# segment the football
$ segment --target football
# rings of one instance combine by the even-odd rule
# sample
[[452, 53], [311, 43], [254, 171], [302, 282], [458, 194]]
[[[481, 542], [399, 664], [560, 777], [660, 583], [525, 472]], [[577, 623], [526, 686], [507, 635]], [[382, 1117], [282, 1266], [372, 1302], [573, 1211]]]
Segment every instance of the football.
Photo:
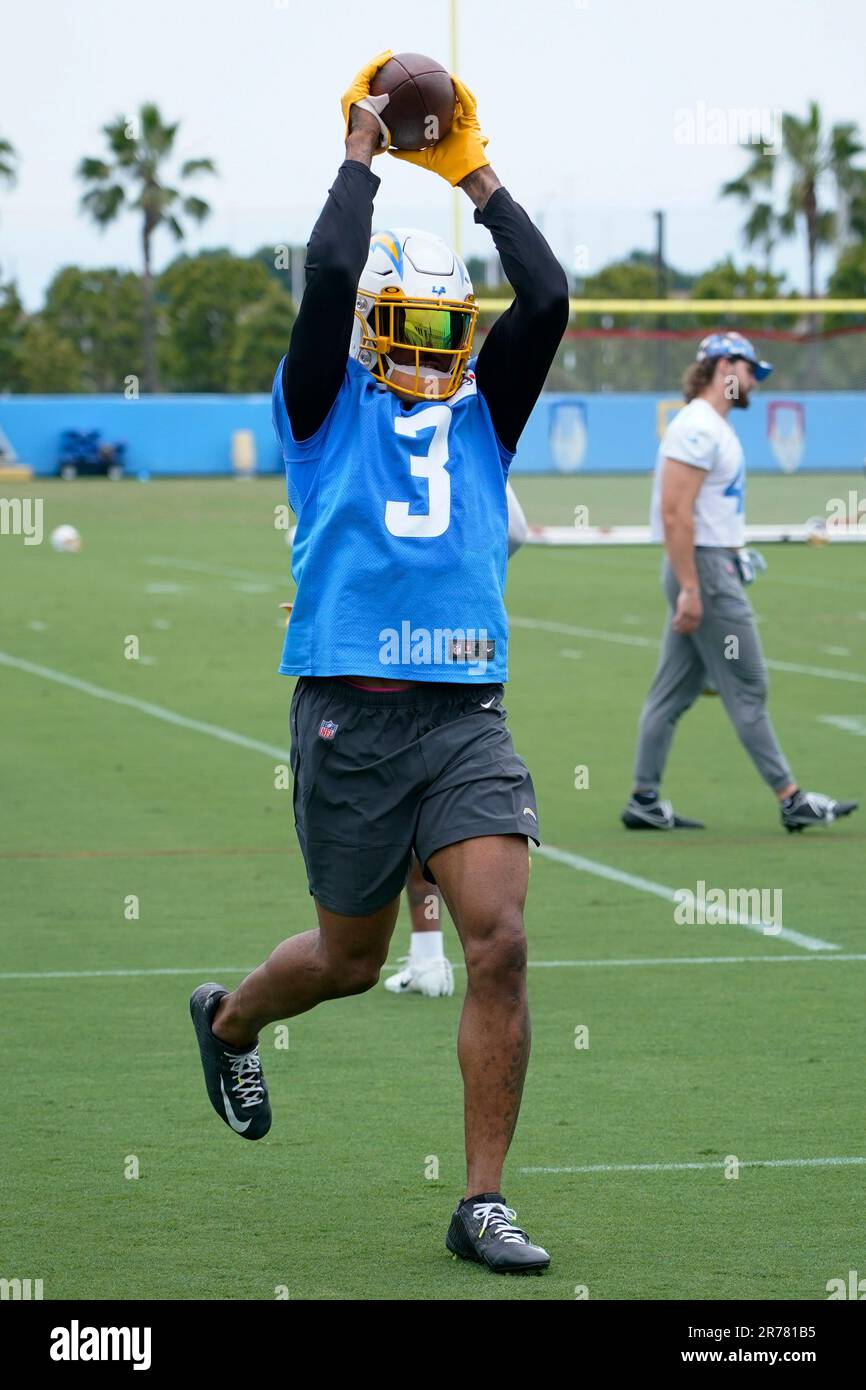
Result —
[[413, 53], [403, 53], [394, 56], [377, 71], [370, 87], [373, 96], [387, 95], [389, 100], [381, 115], [391, 134], [391, 147], [403, 150], [423, 150], [447, 134], [453, 121], [456, 97], [452, 80], [446, 69], [432, 58]]

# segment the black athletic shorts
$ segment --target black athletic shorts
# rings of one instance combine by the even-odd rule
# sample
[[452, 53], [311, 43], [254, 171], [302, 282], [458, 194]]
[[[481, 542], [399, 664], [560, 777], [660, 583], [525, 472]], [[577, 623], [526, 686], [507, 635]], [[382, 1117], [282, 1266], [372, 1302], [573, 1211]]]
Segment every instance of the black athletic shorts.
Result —
[[539, 843], [536, 798], [528, 769], [514, 750], [502, 705], [503, 685], [416, 685], [404, 691], [365, 690], [337, 678], [300, 677], [295, 688], [290, 713], [295, 822], [311, 893], [324, 908], [343, 915], [366, 915], [381, 908], [402, 892], [413, 848], [427, 880], [435, 883], [427, 862], [438, 849], [466, 838], [518, 833]]

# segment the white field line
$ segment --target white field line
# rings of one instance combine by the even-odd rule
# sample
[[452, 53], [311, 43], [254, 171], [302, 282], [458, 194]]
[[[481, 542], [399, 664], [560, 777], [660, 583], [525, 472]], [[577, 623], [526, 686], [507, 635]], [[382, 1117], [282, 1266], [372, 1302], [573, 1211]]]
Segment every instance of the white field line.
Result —
[[[543, 844], [534, 848], [533, 853], [582, 872], [587, 872], [597, 876], [661, 898], [670, 902], [677, 902], [677, 891], [673, 888], [551, 846]], [[784, 927], [778, 928], [772, 923], [754, 922], [749, 918], [735, 912], [728, 913], [723, 908], [719, 910], [725, 921], [717, 925], [735, 925], [798, 945], [810, 951], [837, 951], [839, 947], [824, 940], [806, 935]]]
[[[614, 644], [645, 648], [660, 649], [660, 639], [633, 634], [627, 634], [582, 627], [546, 620], [528, 618], [510, 615], [509, 621], [511, 626], [553, 633], [565, 636], [593, 639]], [[866, 674], [765, 658], [767, 667], [774, 670], [832, 680], [838, 680], [866, 685]]]
[[170, 724], [213, 737], [222, 741], [277, 758], [282, 762], [289, 763], [289, 754], [287, 750], [208, 723], [185, 716], [161, 706], [124, 694], [108, 690], [83, 680], [0, 651], [0, 665], [4, 665], [61, 685], [101, 700], [127, 707]]
[[[648, 958], [616, 958], [605, 960], [529, 960], [529, 968], [546, 968], [550, 969], [691, 966], [766, 963], [866, 962], [866, 953], [854, 954], [837, 953], [804, 955]], [[250, 965], [242, 967], [183, 967], [80, 970], [14, 971], [0, 973], [0, 981], [170, 977], [191, 976], [201, 980], [234, 976], [246, 976], [255, 966]], [[403, 968], [400, 963], [384, 965], [384, 971], [395, 972]], [[454, 962], [454, 970], [465, 969], [465, 962]]]
[[854, 735], [866, 736], [866, 716], [819, 716], [818, 721]]
[[[602, 1164], [558, 1167], [524, 1166], [518, 1170], [523, 1174], [575, 1174], [663, 1172], [722, 1170], [728, 1166], [725, 1161], [706, 1162], [657, 1163], [637, 1164]], [[738, 1166], [742, 1168], [800, 1168], [858, 1166], [866, 1165], [866, 1157], [862, 1156], [775, 1159], [763, 1160], [738, 1160]]]
[[[103, 700], [125, 706], [168, 723], [277, 758], [282, 762], [289, 762], [288, 751], [220, 727], [178, 714], [163, 707], [103, 688], [46, 667], [0, 652], [0, 663]], [[547, 845], [539, 848], [540, 854], [582, 872], [587, 872], [661, 897], [670, 902], [676, 902], [675, 889]], [[726, 918], [730, 923], [782, 939], [810, 950], [839, 950], [834, 944], [784, 928], [773, 928], [772, 933], [765, 932], [762, 924], [744, 920], [735, 913]]]

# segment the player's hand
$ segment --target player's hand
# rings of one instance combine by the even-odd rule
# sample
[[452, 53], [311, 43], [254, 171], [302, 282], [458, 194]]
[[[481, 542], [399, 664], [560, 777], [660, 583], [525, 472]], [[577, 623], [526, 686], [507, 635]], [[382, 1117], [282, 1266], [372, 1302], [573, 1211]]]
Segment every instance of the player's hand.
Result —
[[699, 627], [703, 617], [703, 607], [699, 589], [681, 589], [679, 593], [672, 625], [673, 630], [682, 635], [687, 635], [695, 631]]
[[370, 93], [370, 85], [375, 74], [393, 56], [391, 50], [385, 50], [363, 66], [355, 76], [341, 99], [341, 106], [345, 122], [345, 135], [348, 139], [351, 126], [350, 109], [355, 105], [370, 113], [378, 124], [380, 135], [379, 144], [373, 153], [384, 153], [390, 142], [390, 131], [380, 115], [388, 103], [388, 96], [373, 97]]
[[420, 151], [389, 150], [394, 157], [430, 170], [439, 175], [454, 187], [472, 172], [489, 164], [485, 151], [488, 141], [481, 131], [478, 120], [476, 99], [463, 82], [452, 74], [457, 100], [453, 122], [447, 134], [427, 148]]

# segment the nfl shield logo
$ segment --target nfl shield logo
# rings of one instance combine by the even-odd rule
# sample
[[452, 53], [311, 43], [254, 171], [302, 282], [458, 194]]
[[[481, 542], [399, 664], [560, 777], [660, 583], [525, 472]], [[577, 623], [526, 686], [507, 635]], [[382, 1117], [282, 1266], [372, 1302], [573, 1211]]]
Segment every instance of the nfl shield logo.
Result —
[[318, 731], [318, 736], [325, 740], [333, 740], [339, 726], [338, 724], [330, 720], [323, 720], [320, 724]]

